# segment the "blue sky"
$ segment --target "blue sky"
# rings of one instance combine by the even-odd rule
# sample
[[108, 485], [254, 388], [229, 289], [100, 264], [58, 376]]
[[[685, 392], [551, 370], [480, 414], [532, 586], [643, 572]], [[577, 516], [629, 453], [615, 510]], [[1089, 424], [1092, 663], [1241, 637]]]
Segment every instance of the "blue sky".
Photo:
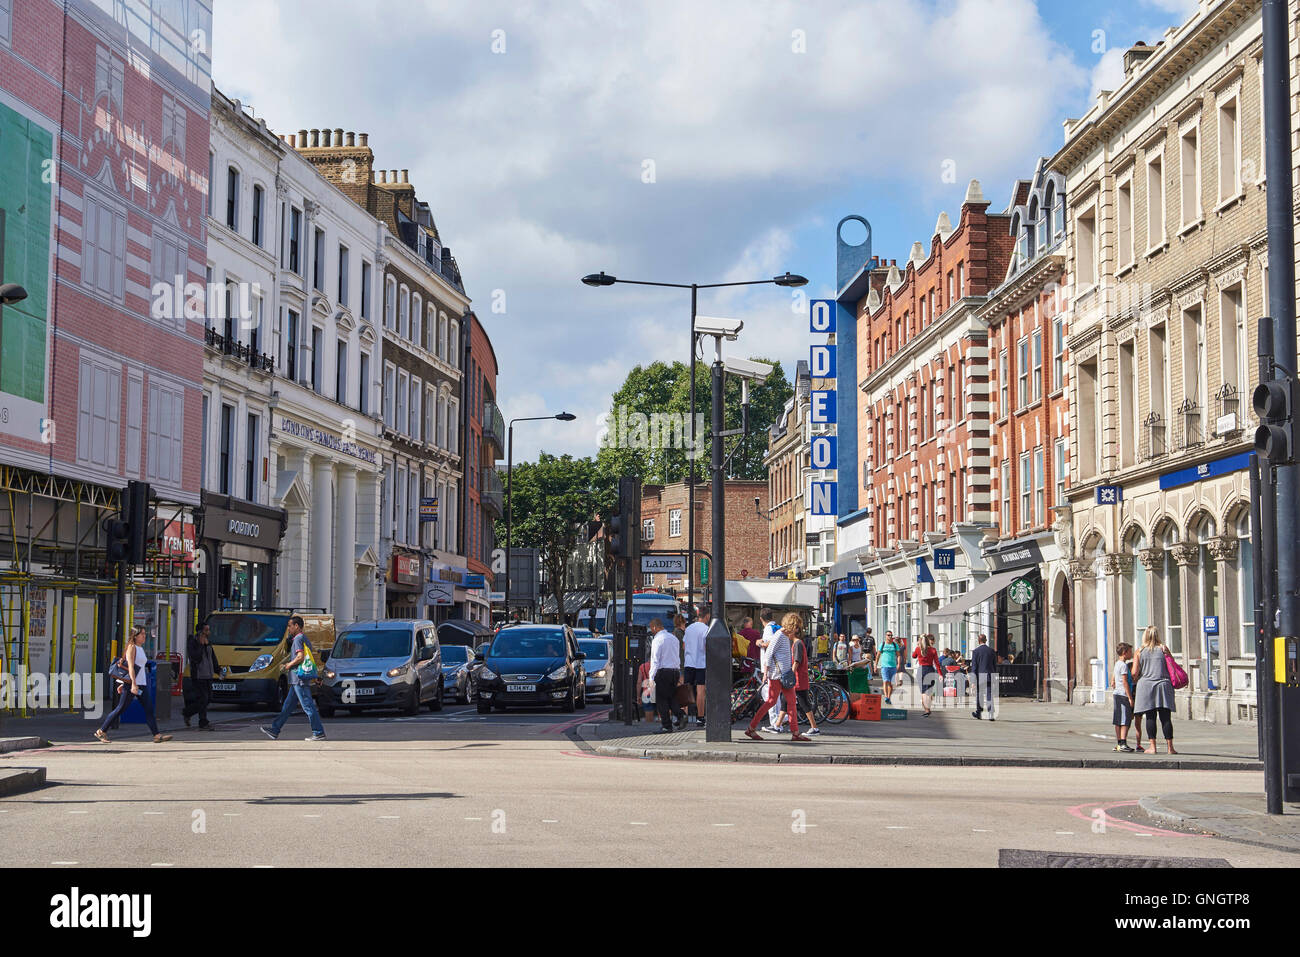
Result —
[[[970, 178], [979, 179], [994, 209], [1004, 208], [1013, 182], [1061, 144], [1063, 119], [1084, 113], [1095, 90], [1116, 85], [1124, 50], [1138, 40], [1154, 42], [1193, 12], [1196, 0], [1110, 0], [1094, 3], [1047, 0], [826, 0], [812, 3], [672, 0], [650, 4], [563, 0], [527, 7], [504, 0], [405, 0], [360, 17], [352, 0], [222, 0], [214, 19], [214, 83], [250, 105], [278, 132], [337, 127], [369, 133], [377, 167], [407, 169], [456, 257], [500, 360], [499, 399], [508, 418], [571, 410], [575, 423], [531, 423], [516, 430], [516, 460], [532, 459], [538, 449], [592, 456], [610, 395], [635, 363], [686, 357], [689, 293], [622, 286], [589, 290], [578, 278], [601, 269], [623, 278], [700, 283], [771, 277], [787, 269], [810, 277], [806, 297], [825, 298], [834, 292], [835, 223], [854, 212], [872, 222], [875, 254], [904, 261], [914, 240], [927, 241], [940, 209], [955, 217]], [[775, 287], [702, 296], [700, 312], [745, 320], [737, 354], [777, 357], [789, 370], [810, 344], [802, 301]]]

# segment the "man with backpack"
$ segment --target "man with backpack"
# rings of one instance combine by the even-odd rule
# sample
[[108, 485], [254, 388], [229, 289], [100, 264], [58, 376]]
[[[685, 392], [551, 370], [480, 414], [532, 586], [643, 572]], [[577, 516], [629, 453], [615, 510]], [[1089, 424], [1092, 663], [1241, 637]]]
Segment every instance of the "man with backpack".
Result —
[[273, 740], [277, 739], [281, 730], [293, 711], [296, 698], [306, 714], [313, 734], [305, 740], [324, 741], [326, 735], [312, 696], [311, 683], [320, 677], [320, 659], [303, 633], [304, 621], [300, 616], [294, 614], [289, 620], [288, 633], [291, 640], [290, 657], [281, 667], [288, 675], [288, 690], [282, 710], [270, 726], [261, 726], [260, 730]]

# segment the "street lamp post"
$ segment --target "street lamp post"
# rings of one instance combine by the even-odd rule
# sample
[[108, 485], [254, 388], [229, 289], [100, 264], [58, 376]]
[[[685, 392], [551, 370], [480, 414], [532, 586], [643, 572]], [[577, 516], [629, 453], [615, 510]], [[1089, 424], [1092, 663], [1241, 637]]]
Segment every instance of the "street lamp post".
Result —
[[508, 427], [507, 486], [506, 495], [506, 512], [507, 530], [505, 560], [505, 616], [508, 624], [510, 616], [512, 529], [513, 510], [512, 505], [512, 483], [511, 479], [513, 452], [513, 427], [516, 422], [531, 421], [539, 421], [553, 419], [561, 421], [572, 421], [577, 417], [565, 411], [554, 415], [530, 417], [519, 417], [510, 420]]
[[[698, 290], [737, 286], [774, 284], [783, 287], [793, 288], [805, 286], [808, 281], [805, 277], [787, 272], [771, 279], [739, 282], [700, 284], [686, 284], [640, 281], [620, 279], [602, 272], [582, 277], [583, 284], [594, 287], [608, 286], [618, 283], [676, 288], [690, 288], [691, 292], [690, 361], [689, 411], [690, 415], [691, 444], [688, 489], [688, 605], [693, 617], [695, 585], [695, 506], [696, 466], [694, 450], [697, 438], [695, 433], [696, 399], [696, 369], [695, 344]], [[716, 581], [716, 568], [711, 571]], [[715, 549], [714, 566], [718, 554]]]

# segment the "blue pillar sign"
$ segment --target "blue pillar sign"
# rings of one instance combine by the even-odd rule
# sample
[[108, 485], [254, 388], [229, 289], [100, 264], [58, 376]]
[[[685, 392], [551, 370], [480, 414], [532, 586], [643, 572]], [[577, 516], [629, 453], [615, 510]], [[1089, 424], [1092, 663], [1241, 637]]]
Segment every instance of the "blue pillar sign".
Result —
[[809, 494], [812, 514], [833, 516], [838, 514], [837, 482], [811, 482], [809, 489]]
[[837, 440], [835, 436], [819, 435], [813, 437], [811, 443], [811, 468], [820, 470], [837, 468]]
[[812, 345], [810, 349], [809, 357], [810, 375], [814, 378], [836, 378], [835, 350], [830, 345]]
[[837, 420], [837, 408], [835, 399], [836, 393], [832, 390], [815, 390], [810, 392], [810, 420], [812, 424], [835, 424]]
[[[813, 481], [808, 486], [808, 499], [812, 514], [822, 516], [838, 516], [838, 483], [834, 481]], [[837, 391], [833, 389], [810, 391], [809, 422], [814, 425], [835, 425], [837, 421]], [[812, 467], [819, 470], [838, 469], [838, 450], [836, 436], [818, 434], [811, 439], [810, 456]], [[811, 346], [808, 357], [811, 377], [834, 381], [837, 376], [835, 348], [823, 343]], [[810, 305], [810, 332], [815, 335], [835, 334], [837, 303], [833, 300], [811, 300]]]
[[834, 334], [836, 330], [836, 302], [832, 300], [810, 300], [810, 332], [814, 334]]

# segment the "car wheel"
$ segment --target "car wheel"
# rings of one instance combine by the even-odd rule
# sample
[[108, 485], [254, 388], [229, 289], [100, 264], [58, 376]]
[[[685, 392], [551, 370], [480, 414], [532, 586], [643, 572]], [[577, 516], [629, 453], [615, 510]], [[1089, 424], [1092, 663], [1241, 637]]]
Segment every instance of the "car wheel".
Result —
[[575, 702], [576, 698], [572, 683], [569, 686], [568, 694], [562, 705], [562, 711], [565, 713], [572, 713], [575, 709]]
[[443, 701], [445, 690], [444, 682], [440, 679], [438, 685], [437, 692], [429, 703], [429, 710], [435, 712], [440, 712], [443, 708]]
[[421, 706], [421, 689], [420, 685], [417, 681], [413, 688], [410, 701], [404, 710], [404, 714], [408, 716], [413, 716], [418, 714]]
[[587, 693], [586, 695], [585, 684], [580, 695], [577, 705], [577, 710], [585, 710], [587, 706]]
[[490, 702], [480, 701], [477, 704], [477, 710], [478, 714], [490, 714], [491, 710]]
[[276, 700], [271, 703], [274, 709], [278, 711], [282, 709], [289, 693], [288, 685], [286, 680], [282, 678], [277, 685], [277, 693]]
[[469, 699], [468, 695], [465, 691], [461, 691], [458, 687], [456, 694], [455, 700], [457, 704], [469, 704]]

